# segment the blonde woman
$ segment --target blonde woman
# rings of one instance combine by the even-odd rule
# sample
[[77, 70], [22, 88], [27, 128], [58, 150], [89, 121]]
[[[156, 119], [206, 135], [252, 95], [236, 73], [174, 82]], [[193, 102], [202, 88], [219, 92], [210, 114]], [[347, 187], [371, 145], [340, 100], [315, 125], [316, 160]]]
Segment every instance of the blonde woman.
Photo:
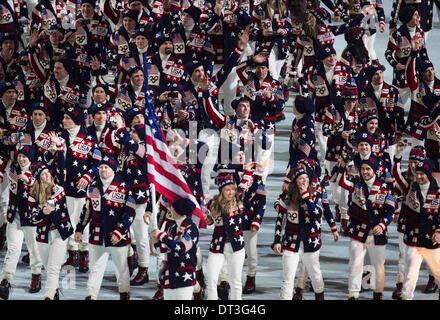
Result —
[[36, 240], [36, 228], [29, 219], [28, 195], [34, 183], [34, 179], [31, 172], [31, 161], [35, 153], [35, 149], [30, 146], [25, 146], [16, 151], [16, 158], [12, 163], [8, 171], [9, 197], [9, 203], [6, 217], [7, 221], [6, 233], [7, 241], [7, 252], [4, 260], [3, 275], [0, 285], [0, 299], [7, 300], [9, 297], [9, 293], [20, 256], [23, 243], [23, 239], [29, 251], [30, 264], [32, 275], [32, 279], [29, 291], [31, 293], [36, 293], [40, 291], [41, 287], [41, 261], [38, 253]]
[[62, 187], [54, 182], [54, 178], [46, 165], [38, 162], [33, 169], [36, 181], [32, 189], [28, 200], [31, 211], [31, 217], [32, 221], [37, 227], [37, 244], [43, 265], [47, 272], [47, 276], [45, 292], [45, 300], [59, 300], [59, 276], [65, 257], [67, 250], [67, 239], [73, 234], [73, 230], [67, 210], [65, 190]]
[[207, 220], [209, 224], [214, 224], [215, 226], [208, 257], [208, 273], [207, 278], [208, 300], [218, 300], [217, 288], [217, 284], [221, 270], [225, 260], [227, 263], [227, 271], [229, 276], [231, 288], [231, 300], [241, 300], [242, 296], [242, 284], [241, 277], [245, 256], [243, 229], [242, 223], [244, 218], [243, 204], [240, 199], [237, 186], [233, 174], [220, 174], [217, 178], [217, 183], [219, 187], [219, 194], [214, 197], [208, 204], [208, 208], [210, 212]]

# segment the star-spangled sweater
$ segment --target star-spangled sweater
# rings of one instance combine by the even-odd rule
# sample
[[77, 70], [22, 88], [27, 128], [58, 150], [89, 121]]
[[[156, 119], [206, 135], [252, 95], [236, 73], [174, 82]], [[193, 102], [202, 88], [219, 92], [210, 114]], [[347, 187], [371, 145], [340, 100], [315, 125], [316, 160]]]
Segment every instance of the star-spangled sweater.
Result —
[[39, 205], [38, 200], [30, 196], [28, 200], [30, 211], [30, 218], [33, 224], [37, 226], [37, 242], [48, 243], [49, 239], [49, 231], [57, 230], [63, 240], [65, 240], [73, 234], [73, 227], [68, 213], [66, 201], [66, 195], [64, 190], [60, 185], [55, 184], [52, 190], [52, 193], [48, 200], [53, 200], [54, 210], [49, 215], [45, 215], [42, 209]]
[[322, 247], [321, 233], [321, 229], [323, 209], [322, 200], [319, 194], [315, 192], [312, 195], [307, 191], [302, 194], [298, 204], [298, 208], [294, 210], [290, 208], [288, 203], [285, 198], [277, 201], [275, 208], [278, 214], [276, 220], [275, 227], [274, 244], [281, 244], [283, 250], [298, 252], [301, 244], [303, 244], [304, 252], [316, 252]]
[[199, 238], [198, 228], [190, 218], [183, 216], [172, 224], [167, 232], [161, 231], [157, 237], [162, 246], [166, 247], [167, 258], [166, 261], [166, 267], [160, 272], [159, 277], [160, 282], [164, 289], [175, 289], [196, 285], [196, 276], [195, 274], [197, 262], [197, 250]]
[[[136, 203], [130, 194], [126, 184], [120, 176], [116, 175], [105, 192], [103, 189], [103, 184], [100, 178], [95, 179], [87, 190], [86, 203], [81, 214], [80, 220], [77, 225], [75, 231], [82, 233], [88, 224], [90, 232], [89, 243], [109, 247], [121, 247], [131, 244], [130, 231], [130, 227], [134, 220]], [[116, 235], [121, 240], [114, 246], [111, 242], [112, 235]]]

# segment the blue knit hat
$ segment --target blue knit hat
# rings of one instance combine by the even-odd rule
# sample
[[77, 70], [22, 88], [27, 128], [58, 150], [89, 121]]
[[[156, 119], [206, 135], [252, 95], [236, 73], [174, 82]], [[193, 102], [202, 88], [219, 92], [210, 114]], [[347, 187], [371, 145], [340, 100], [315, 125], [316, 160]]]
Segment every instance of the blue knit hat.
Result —
[[372, 135], [369, 132], [365, 131], [361, 131], [356, 134], [356, 145], [360, 144], [362, 142], [366, 142], [372, 147], [373, 147], [374, 139]]
[[180, 215], [190, 215], [196, 208], [196, 204], [195, 206], [194, 202], [187, 198], [180, 198], [182, 199], [177, 199], [177, 200], [173, 202], [172, 206], [176, 213]]
[[309, 97], [305, 97], [301, 95], [297, 95], [295, 99], [294, 106], [294, 107], [299, 113], [304, 114], [312, 114], [315, 110], [315, 106], [311, 98]]
[[369, 155], [371, 156], [367, 159], [361, 160], [360, 164], [360, 168], [363, 164], [365, 164], [371, 167], [376, 174], [379, 169], [380, 165], [380, 159], [377, 157], [373, 155]]
[[413, 16], [417, 10], [417, 8], [411, 5], [408, 5], [401, 9], [399, 16], [399, 20], [404, 24], [406, 24], [410, 22]]
[[433, 162], [429, 159], [424, 159], [424, 160], [419, 162], [417, 166], [415, 171], [417, 172], [421, 172], [425, 174], [429, 177], [431, 177], [433, 169]]
[[112, 170], [116, 172], [118, 166], [118, 162], [117, 161], [114, 157], [110, 156], [104, 156], [100, 162], [99, 165], [106, 165], [113, 169]]

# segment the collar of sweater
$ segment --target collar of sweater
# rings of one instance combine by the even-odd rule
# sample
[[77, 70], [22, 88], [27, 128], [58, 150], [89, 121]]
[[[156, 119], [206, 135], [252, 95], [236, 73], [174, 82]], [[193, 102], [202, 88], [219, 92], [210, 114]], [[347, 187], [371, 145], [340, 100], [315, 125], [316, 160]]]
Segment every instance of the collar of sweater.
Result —
[[58, 81], [59, 82], [61, 86], [66, 86], [69, 80], [69, 75], [66, 76], [66, 77]]
[[41, 130], [46, 126], [47, 120], [45, 120], [42, 124], [38, 126], [34, 124], [34, 129], [37, 130]]
[[333, 71], [334, 71], [335, 67], [336, 66], [326, 66], [324, 63], [324, 69], [326, 73]]
[[149, 46], [147, 45], [146, 47], [141, 49], [142, 48], [138, 48], [138, 52], [141, 54], [142, 54], [148, 51]]
[[190, 32], [194, 29], [195, 25], [195, 22], [193, 25], [184, 27], [185, 31], [185, 32], [189, 33]]
[[69, 134], [69, 136], [71, 140], [74, 139], [79, 132], [81, 127], [78, 125], [76, 125], [72, 128], [68, 129], [67, 130]]
[[170, 59], [171, 54], [163, 54], [159, 52], [160, 58], [162, 62], [167, 61], [168, 61], [169, 57]]
[[113, 180], [115, 176], [114, 172], [110, 177], [105, 179], [101, 177], [100, 178], [103, 185], [104, 190], [106, 190]]
[[105, 126], [106, 125], [100, 125], [94, 124], [97, 132], [99, 132], [103, 131], [103, 130]]
[[24, 166], [24, 167], [20, 165], [20, 168], [22, 172], [24, 172], [29, 171], [30, 167], [30, 162], [28, 165]]
[[416, 26], [412, 27], [411, 28], [408, 24], [407, 27], [407, 28], [410, 33], [412, 33], [416, 31]]
[[377, 177], [373, 176], [372, 178], [368, 180], [364, 180], [368, 188], [370, 189], [373, 185], [375, 181], [375, 178]]
[[378, 85], [376, 85], [373, 83], [371, 83], [373, 89], [376, 93], [377, 91], [381, 92], [383, 87], [383, 83]]
[[420, 185], [422, 184], [419, 184], [420, 190], [423, 192], [427, 192], [428, 188], [429, 189], [430, 184], [429, 180], [427, 183]]
[[202, 82], [197, 82], [192, 79], [192, 78], [190, 79], [192, 84], [193, 84], [194, 88], [198, 89], [196, 88], [200, 87], [201, 83]]
[[365, 160], [369, 159], [369, 158], [371, 154], [370, 152], [369, 154], [365, 155], [365, 156], [361, 154], [359, 154], [361, 160]]

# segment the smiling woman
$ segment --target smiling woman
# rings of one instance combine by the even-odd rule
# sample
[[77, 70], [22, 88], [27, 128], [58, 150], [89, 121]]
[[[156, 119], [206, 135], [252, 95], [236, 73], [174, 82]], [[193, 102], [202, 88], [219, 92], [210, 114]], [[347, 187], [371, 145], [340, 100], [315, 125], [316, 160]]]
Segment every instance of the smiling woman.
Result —
[[[300, 259], [304, 265], [305, 270], [311, 279], [315, 294], [315, 300], [324, 300], [324, 284], [321, 272], [319, 258], [320, 249], [322, 244], [321, 235], [321, 221], [323, 212], [332, 230], [335, 242], [339, 237], [333, 218], [331, 211], [324, 209], [322, 202], [322, 193], [317, 185], [312, 185], [311, 174], [302, 167], [299, 167], [292, 172], [292, 181], [288, 189], [280, 198], [277, 202], [275, 207], [278, 213], [276, 224], [274, 241], [272, 247], [276, 254], [282, 255], [283, 273], [283, 279], [280, 296], [281, 300], [291, 300], [293, 297], [294, 279]], [[302, 289], [295, 294], [295, 300], [302, 299]]]

